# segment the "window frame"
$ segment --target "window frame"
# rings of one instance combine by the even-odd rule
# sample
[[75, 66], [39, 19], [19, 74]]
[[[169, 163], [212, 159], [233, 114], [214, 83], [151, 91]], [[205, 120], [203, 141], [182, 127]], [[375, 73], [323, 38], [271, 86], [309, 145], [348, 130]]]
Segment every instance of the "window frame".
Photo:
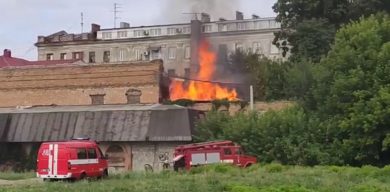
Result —
[[176, 59], [176, 55], [177, 49], [176, 47], [169, 47], [168, 50], [168, 59], [172, 60]]
[[[95, 148], [87, 148], [87, 153], [88, 159], [97, 159], [98, 157], [98, 156], [97, 152]], [[95, 156], [93, 157], [95, 158], [91, 158], [90, 155], [91, 154], [90, 151], [93, 150]]]
[[[82, 159], [80, 160], [87, 159], [88, 159], [87, 152], [86, 148], [76, 148], [76, 153], [77, 159]], [[85, 158], [80, 158], [80, 154], [81, 150], [83, 150], [85, 154]]]

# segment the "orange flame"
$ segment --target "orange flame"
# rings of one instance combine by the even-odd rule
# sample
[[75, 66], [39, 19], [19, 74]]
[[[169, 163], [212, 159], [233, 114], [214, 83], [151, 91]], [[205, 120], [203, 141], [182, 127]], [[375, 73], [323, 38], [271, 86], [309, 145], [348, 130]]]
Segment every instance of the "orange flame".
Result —
[[210, 82], [201, 82], [204, 81], [211, 81], [215, 71], [216, 67], [216, 54], [210, 50], [210, 45], [205, 39], [201, 43], [198, 51], [199, 55], [199, 64], [200, 66], [198, 74], [195, 76], [197, 80], [202, 80], [200, 81], [190, 81], [185, 85], [184, 81], [172, 80], [170, 86], [170, 100], [187, 99], [201, 101], [208, 101], [216, 99], [220, 99], [237, 100], [237, 94], [236, 90], [223, 87], [218, 84]]

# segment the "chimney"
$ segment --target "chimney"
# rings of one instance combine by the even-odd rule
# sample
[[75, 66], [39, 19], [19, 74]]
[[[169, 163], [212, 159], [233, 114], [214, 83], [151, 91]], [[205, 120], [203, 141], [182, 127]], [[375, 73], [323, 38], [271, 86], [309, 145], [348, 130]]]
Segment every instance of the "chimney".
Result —
[[261, 18], [257, 15], [253, 14], [252, 17], [252, 19], [258, 19]]
[[244, 18], [244, 16], [242, 12], [236, 11], [236, 20], [243, 20]]
[[226, 21], [226, 19], [221, 17], [220, 19], [219, 17], [219, 21], [224, 22], [222, 21]]
[[92, 23], [94, 24], [91, 24], [91, 33], [95, 33], [100, 30], [100, 25], [96, 24]]
[[205, 13], [201, 13], [201, 22], [205, 23], [206, 22], [210, 22], [211, 21], [210, 16], [209, 14]]
[[7, 49], [4, 49], [3, 56], [6, 57], [10, 58], [11, 56], [11, 50]]
[[140, 90], [136, 89], [130, 89], [126, 92], [127, 102], [129, 104], [140, 104], [140, 98], [142, 94], [142, 92]]
[[130, 28], [130, 23], [124, 22], [120, 22], [120, 28]]
[[202, 26], [201, 28], [202, 22], [198, 20], [192, 20], [191, 23], [190, 45], [190, 75], [191, 79], [197, 73], [199, 69], [198, 56], [198, 51], [200, 44], [202, 33]]
[[95, 39], [97, 38], [97, 33], [100, 29], [100, 25], [92, 23], [91, 26], [91, 30], [92, 38]]

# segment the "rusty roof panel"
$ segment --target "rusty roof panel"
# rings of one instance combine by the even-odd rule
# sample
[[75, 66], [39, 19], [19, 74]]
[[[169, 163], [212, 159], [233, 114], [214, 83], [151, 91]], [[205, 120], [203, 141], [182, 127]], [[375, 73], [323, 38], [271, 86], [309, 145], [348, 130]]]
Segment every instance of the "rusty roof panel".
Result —
[[[61, 107], [51, 107], [50, 110], [37, 108], [17, 111], [11, 110], [0, 111], [0, 142], [33, 142], [52, 141], [67, 140], [76, 137], [88, 136], [92, 139], [102, 141], [191, 141], [191, 133], [192, 123], [187, 109], [182, 107], [155, 105], [150, 106], [135, 106], [133, 111], [131, 106], [114, 106], [108, 107], [103, 105], [101, 109], [97, 106], [92, 107], [85, 107], [75, 106], [73, 110], [71, 106]], [[80, 111], [77, 109], [88, 109], [84, 111]]]

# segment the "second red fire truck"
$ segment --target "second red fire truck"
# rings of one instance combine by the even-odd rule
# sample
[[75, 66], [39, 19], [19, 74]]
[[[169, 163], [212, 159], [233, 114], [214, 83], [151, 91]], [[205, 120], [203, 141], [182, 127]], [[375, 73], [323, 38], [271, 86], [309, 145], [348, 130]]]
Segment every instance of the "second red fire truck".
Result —
[[236, 144], [231, 141], [215, 141], [211, 142], [197, 143], [185, 145], [181, 145], [175, 148], [173, 164], [175, 170], [183, 169], [184, 168], [188, 170], [192, 167], [201, 165], [217, 163], [227, 163], [239, 166], [240, 167], [247, 167], [251, 165], [256, 163], [256, 158], [252, 156], [244, 155], [242, 150], [240, 146]]

